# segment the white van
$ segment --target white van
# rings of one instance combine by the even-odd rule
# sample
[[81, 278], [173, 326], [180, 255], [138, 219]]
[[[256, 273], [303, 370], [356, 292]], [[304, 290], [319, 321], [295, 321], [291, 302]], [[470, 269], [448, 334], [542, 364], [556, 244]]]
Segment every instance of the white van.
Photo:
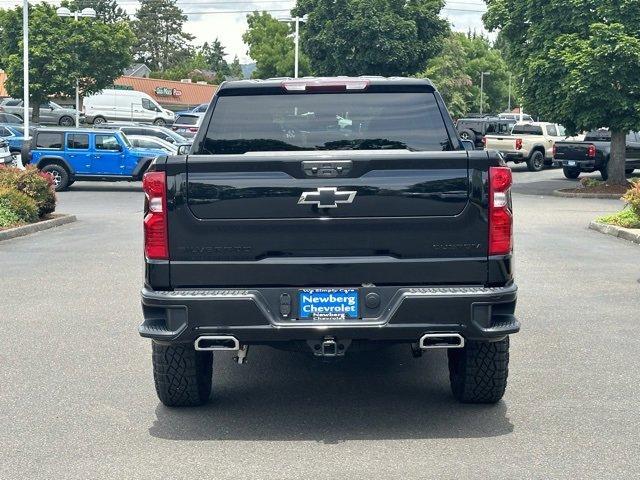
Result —
[[154, 99], [144, 92], [130, 90], [106, 89], [96, 94], [85, 97], [83, 103], [83, 110], [86, 122], [92, 124], [100, 124], [108, 121], [129, 121], [151, 123], [158, 125], [172, 124], [175, 118], [174, 113], [161, 107]]

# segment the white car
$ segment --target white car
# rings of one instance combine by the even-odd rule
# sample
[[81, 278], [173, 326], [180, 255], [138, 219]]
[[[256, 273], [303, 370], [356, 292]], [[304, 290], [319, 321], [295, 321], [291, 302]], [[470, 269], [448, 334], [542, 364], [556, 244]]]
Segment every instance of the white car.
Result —
[[162, 126], [173, 123], [175, 116], [173, 112], [162, 107], [150, 96], [143, 92], [132, 90], [106, 89], [96, 94], [85, 97], [83, 103], [83, 110], [86, 122], [93, 124], [100, 124], [109, 121], [129, 121], [151, 123]]
[[167, 141], [160, 138], [150, 136], [134, 135], [127, 135], [127, 138], [131, 143], [133, 147], [140, 148], [161, 149], [165, 151], [170, 154], [177, 154], [177, 146]]
[[0, 165], [13, 166], [17, 166], [16, 161], [13, 154], [9, 151], [9, 146], [6, 140], [0, 138]]

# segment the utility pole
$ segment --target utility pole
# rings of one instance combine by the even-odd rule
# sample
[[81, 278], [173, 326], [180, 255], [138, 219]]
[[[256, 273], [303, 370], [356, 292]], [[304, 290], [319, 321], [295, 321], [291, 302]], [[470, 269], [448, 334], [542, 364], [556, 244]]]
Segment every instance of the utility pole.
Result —
[[509, 72], [508, 83], [508, 112], [511, 112], [511, 75]]
[[[55, 11], [59, 17], [74, 17], [74, 20], [77, 21], [81, 18], [96, 18], [96, 11], [92, 8], [85, 8], [81, 11], [71, 12], [68, 8], [64, 7], [60, 7]], [[75, 95], [75, 125], [78, 129], [80, 122], [80, 112], [79, 89], [79, 76], [76, 76]]]
[[29, 127], [30, 116], [29, 109], [29, 66], [28, 17], [28, 9], [29, 7], [28, 0], [23, 0], [23, 106], [24, 110], [23, 114], [24, 130], [24, 136], [25, 140], [30, 139], [29, 132], [30, 132]]
[[294, 78], [298, 78], [299, 74], [299, 26], [300, 22], [306, 22], [309, 16], [305, 15], [301, 17], [287, 17], [278, 19], [278, 21], [288, 23], [295, 22], [294, 37]]

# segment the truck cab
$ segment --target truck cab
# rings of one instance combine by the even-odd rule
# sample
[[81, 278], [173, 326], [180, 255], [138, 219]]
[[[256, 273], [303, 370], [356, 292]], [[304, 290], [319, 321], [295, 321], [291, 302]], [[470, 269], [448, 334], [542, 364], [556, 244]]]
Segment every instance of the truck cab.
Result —
[[56, 191], [64, 190], [77, 180], [139, 180], [155, 156], [166, 154], [163, 150], [134, 148], [122, 132], [115, 130], [103, 130], [64, 128], [42, 128], [35, 131], [34, 136], [26, 150], [26, 158], [23, 157], [23, 164], [30, 163], [43, 171], [51, 173]]

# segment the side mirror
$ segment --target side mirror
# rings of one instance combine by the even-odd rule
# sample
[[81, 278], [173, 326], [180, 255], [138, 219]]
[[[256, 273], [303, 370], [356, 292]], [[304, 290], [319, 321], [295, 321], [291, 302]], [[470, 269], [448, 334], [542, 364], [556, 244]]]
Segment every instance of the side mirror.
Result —
[[471, 140], [465, 139], [461, 139], [462, 144], [465, 151], [471, 151], [475, 150], [475, 145], [473, 141]]
[[186, 155], [189, 153], [191, 146], [192, 145], [188, 145], [184, 144], [185, 145], [179, 145], [177, 150], [177, 154], [180, 155]]
[[166, 138], [165, 136], [165, 141], [170, 142], [168, 143], [174, 144], [175, 142], [175, 140], [171, 137], [167, 136]]

